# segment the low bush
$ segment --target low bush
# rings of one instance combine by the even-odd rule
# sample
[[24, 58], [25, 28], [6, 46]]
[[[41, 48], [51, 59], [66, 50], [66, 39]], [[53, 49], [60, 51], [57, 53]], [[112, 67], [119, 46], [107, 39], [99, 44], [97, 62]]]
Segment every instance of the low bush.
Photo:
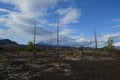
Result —
[[75, 54], [73, 52], [69, 52], [64, 55], [68, 56], [73, 56]]
[[28, 42], [28, 44], [26, 50], [29, 51], [33, 51], [34, 46], [32, 42]]

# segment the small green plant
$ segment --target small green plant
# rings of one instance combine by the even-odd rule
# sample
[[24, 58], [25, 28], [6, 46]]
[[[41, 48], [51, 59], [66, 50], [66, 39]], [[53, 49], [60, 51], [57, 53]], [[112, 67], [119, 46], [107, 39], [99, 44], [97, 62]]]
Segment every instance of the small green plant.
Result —
[[28, 43], [26, 50], [29, 51], [33, 51], [34, 46], [32, 42], [31, 41], [29, 42]]
[[73, 56], [75, 54], [73, 52], [70, 52], [66, 53], [66, 56]]
[[75, 58], [79, 58], [83, 55], [79, 53], [78, 53], [74, 53], [73, 57]]
[[26, 61], [29, 63], [31, 63], [37, 59], [33, 57], [31, 57]]
[[82, 53], [78, 53], [70, 52], [65, 54], [66, 56], [70, 56], [76, 58], [80, 58], [82, 55]]
[[113, 39], [114, 38], [110, 37], [107, 42], [106, 50], [110, 52], [113, 52], [114, 48], [113, 43]]

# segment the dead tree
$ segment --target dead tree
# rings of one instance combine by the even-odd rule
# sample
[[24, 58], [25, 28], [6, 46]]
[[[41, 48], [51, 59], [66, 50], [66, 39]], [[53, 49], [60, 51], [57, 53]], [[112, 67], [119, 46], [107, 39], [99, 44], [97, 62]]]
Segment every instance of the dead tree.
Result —
[[59, 53], [59, 17], [58, 15], [58, 19], [57, 30], [57, 53]]
[[35, 55], [36, 54], [35, 49], [36, 37], [36, 22], [35, 20], [34, 27], [34, 35], [33, 48], [33, 55]]
[[96, 27], [94, 31], [95, 41], [95, 47], [96, 53], [98, 48], [97, 40], [96, 29]]
[[52, 48], [52, 32], [50, 32], [50, 51]]

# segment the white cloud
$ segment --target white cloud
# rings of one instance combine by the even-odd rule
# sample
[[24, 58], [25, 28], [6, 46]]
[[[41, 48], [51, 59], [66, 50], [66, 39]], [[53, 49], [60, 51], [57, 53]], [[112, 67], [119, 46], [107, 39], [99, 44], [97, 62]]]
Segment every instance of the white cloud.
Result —
[[[7, 3], [5, 4], [10, 4], [16, 7], [12, 9], [15, 9], [12, 11], [8, 11], [10, 10], [0, 8], [0, 11], [4, 12], [8, 12], [8, 14], [0, 15], [1, 16], [0, 19], [0, 24], [6, 26], [8, 26], [12, 32], [13, 33], [17, 34], [15, 35], [20, 37], [23, 36], [23, 39], [26, 38], [27, 35], [28, 39], [28, 40], [32, 40], [31, 39], [33, 35], [30, 34], [33, 34], [34, 21], [36, 20], [37, 21], [37, 25], [39, 26], [37, 29], [38, 33], [37, 31], [37, 35], [38, 35], [42, 36], [43, 34], [48, 32], [49, 30], [48, 28], [48, 31], [46, 27], [47, 21], [44, 17], [47, 13], [46, 14], [47, 9], [53, 8], [57, 3], [60, 0], [43, 0], [45, 1], [41, 0], [1, 0], [0, 2]], [[6, 30], [2, 30], [2, 31], [7, 32]], [[42, 27], [41, 26], [41, 25], [45, 27], [44, 28]]]
[[2, 25], [6, 24], [7, 19], [5, 18], [0, 17], [0, 24]]
[[65, 29], [61, 31], [60, 31], [59, 35], [60, 33], [60, 36], [67, 36], [75, 32], [75, 30], [71, 29]]
[[53, 7], [58, 1], [59, 0], [43, 0], [45, 1], [41, 0], [2, 0], [2, 2], [10, 4], [14, 4], [15, 6], [15, 8], [18, 8], [16, 9], [22, 12], [31, 12], [29, 11], [41, 12], [42, 9], [45, 9], [49, 7]]
[[81, 11], [80, 10], [75, 8], [69, 7], [70, 8], [62, 9], [57, 10], [57, 12], [60, 16], [60, 24], [61, 26], [68, 25], [68, 24], [77, 22], [79, 18], [81, 15]]
[[5, 12], [9, 13], [10, 11], [6, 9], [2, 8], [0, 8], [0, 12]]
[[[1, 15], [0, 20], [0, 24], [5, 26], [9, 27], [9, 30], [1, 30], [3, 34], [4, 33], [12, 33], [10, 34], [4, 34], [3, 38], [8, 37], [12, 37], [12, 39], [16, 41], [17, 39], [20, 43], [22, 38], [24, 40], [32, 40], [33, 38], [33, 32], [34, 22], [36, 19], [37, 23], [37, 41], [40, 40], [44, 40], [48, 41], [49, 39], [49, 33], [50, 31], [48, 27], [46, 26], [50, 26], [48, 25], [53, 23], [48, 23], [48, 20], [44, 17], [48, 14], [47, 11], [49, 9], [51, 9], [55, 7], [55, 5], [60, 1], [58, 0], [27, 0], [1, 0], [0, 2], [2, 2], [6, 4], [10, 4], [14, 6], [14, 8], [12, 8], [12, 11], [6, 9], [2, 9], [1, 7], [0, 11], [4, 12], [8, 12], [7, 14]], [[79, 9], [77, 9], [70, 7], [71, 8], [64, 9], [62, 10], [67, 11], [63, 14], [61, 14], [62, 18], [61, 16], [60, 23], [63, 25], [67, 25], [71, 23], [73, 23], [77, 21], [80, 15]], [[74, 30], [68, 29], [64, 29], [64, 27], [60, 33], [61, 38], [68, 36], [74, 32]], [[55, 41], [56, 37], [56, 32], [54, 32], [53, 35], [54, 36], [53, 38]], [[60, 0], [63, 1], [65, 0]]]
[[115, 25], [112, 27], [112, 29], [119, 28], [120, 28], [120, 23], [119, 25], [120, 19], [119, 18], [117, 19], [113, 19], [110, 21], [117, 22], [119, 23]]
[[112, 29], [119, 28], [120, 28], [120, 24], [113, 26]]
[[120, 21], [119, 17], [118, 19], [112, 19], [112, 21], [116, 22], [120, 22]]
[[61, 40], [58, 41], [60, 41], [60, 45], [69, 46], [73, 46], [78, 47], [82, 46], [87, 47], [93, 47], [94, 45], [93, 46], [94, 43], [91, 38], [90, 38], [83, 36], [61, 36], [63, 37], [59, 39]]
[[[41, 41], [45, 41], [48, 42], [50, 38], [48, 37], [50, 36], [49, 34], [51, 29], [48, 28], [49, 25], [56, 26], [58, 25], [54, 23], [49, 23], [47, 19], [44, 17], [48, 14], [47, 11], [49, 9], [50, 9], [54, 8], [58, 1], [61, 1], [59, 0], [25, 0], [0, 0], [3, 2], [15, 6], [13, 11], [10, 11], [5, 9], [1, 9], [2, 12], [8, 12], [8, 14], [4, 14], [6, 15], [0, 17], [0, 24], [3, 25], [7, 26], [11, 29], [7, 30], [1, 30], [0, 33], [4, 35], [1, 36], [4, 38], [9, 38], [14, 40], [18, 42], [23, 42], [20, 40], [33, 40], [33, 32], [34, 22], [36, 19], [37, 23], [37, 42]], [[79, 46], [82, 45], [91, 45], [90, 39], [83, 37], [83, 36], [78, 39], [78, 36], [73, 36], [69, 35], [75, 32], [76, 31], [65, 27], [64, 29], [63, 27], [61, 32], [60, 30], [60, 44], [63, 45]], [[70, 8], [62, 9], [57, 10], [57, 12], [60, 16], [60, 25], [62, 26], [66, 26], [72, 23], [76, 23], [81, 15], [81, 11], [80, 10], [75, 8], [69, 7]], [[53, 34], [52, 32], [52, 38], [54, 43], [52, 44], [56, 44], [56, 30]], [[72, 36], [73, 37], [75, 38], [73, 40]], [[60, 0], [63, 1], [65, 0]], [[7, 33], [9, 34], [6, 34]]]
[[112, 45], [116, 46], [120, 46], [120, 42], [116, 42]]
[[107, 38], [107, 41], [109, 37], [116, 38], [120, 37], [120, 33], [118, 32], [119, 33], [108, 34], [101, 36], [103, 37], [101, 38], [106, 40]]
[[[120, 38], [120, 33], [118, 32], [119, 33], [106, 34], [102, 35], [97, 37], [98, 43], [99, 48], [100, 47], [104, 47], [107, 43], [108, 40], [111, 36], [113, 39], [113, 41], [116, 41], [117, 40], [118, 41], [119, 36]], [[114, 44], [113, 45], [115, 44], [116, 46], [117, 42], [112, 43]], [[93, 39], [94, 39], [94, 38], [93, 37]]]
[[[93, 36], [89, 37], [91, 36], [87, 37], [86, 35], [86, 37], [82, 35], [80, 36], [75, 36], [69, 37], [67, 41], [66, 40], [66, 44], [64, 41], [64, 44], [72, 45], [71, 44], [75, 46], [80, 46], [91, 47], [95, 47], [95, 41], [93, 40], [95, 40], [94, 36], [92, 37]], [[114, 41], [116, 41], [116, 40], [118, 41], [113, 43], [114, 46], [120, 46], [120, 43], [118, 39], [116, 38], [119, 38], [120, 37], [120, 33], [114, 33], [112, 34], [106, 34], [99, 36], [97, 36], [97, 39], [98, 47], [104, 47], [106, 44], [110, 36], [111, 37], [112, 37]]]
[[90, 42], [91, 40], [85, 37], [81, 36], [80, 35], [76, 41], [79, 42]]

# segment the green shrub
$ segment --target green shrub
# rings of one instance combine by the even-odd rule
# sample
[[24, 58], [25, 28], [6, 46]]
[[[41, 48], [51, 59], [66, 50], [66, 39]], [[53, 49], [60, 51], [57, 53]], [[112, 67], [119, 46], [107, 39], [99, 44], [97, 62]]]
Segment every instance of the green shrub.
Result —
[[114, 38], [110, 37], [107, 42], [107, 45], [105, 49], [109, 52], [113, 52], [114, 48], [113, 43], [113, 39]]
[[67, 55], [65, 56], [71, 56], [75, 54], [73, 52], [69, 52], [65, 54]]
[[31, 41], [29, 42], [28, 43], [26, 50], [29, 51], [33, 51], [34, 46], [32, 42]]
[[111, 52], [113, 52], [114, 48], [113, 50], [114, 47], [106, 47], [106, 51]]
[[83, 55], [79, 53], [78, 53], [74, 53], [73, 57], [75, 58], [79, 58]]

